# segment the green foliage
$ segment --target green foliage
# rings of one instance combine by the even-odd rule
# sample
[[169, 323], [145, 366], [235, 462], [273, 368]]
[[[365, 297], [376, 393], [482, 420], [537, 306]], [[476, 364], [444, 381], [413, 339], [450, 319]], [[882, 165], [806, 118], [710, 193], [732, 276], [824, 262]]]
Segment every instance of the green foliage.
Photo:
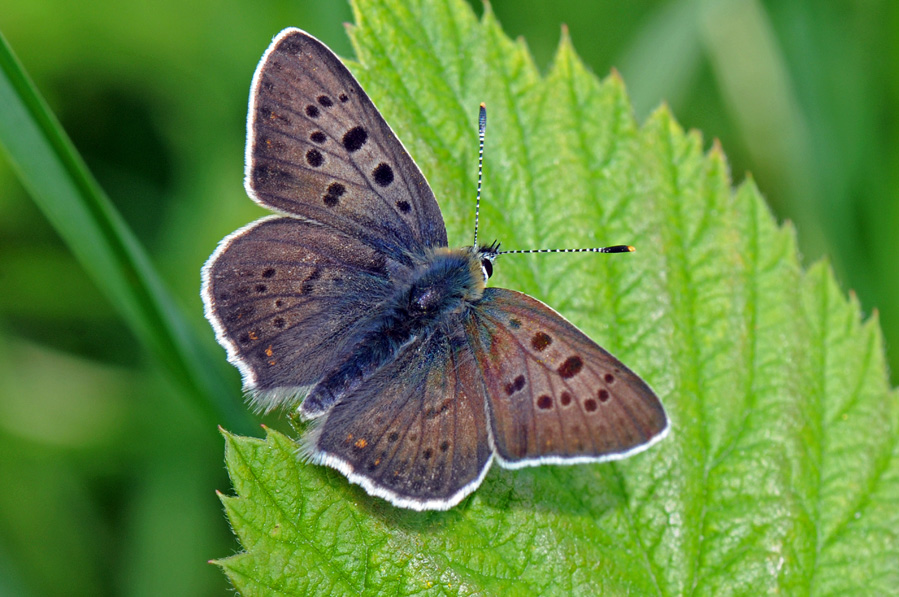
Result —
[[36, 90], [4, 39], [0, 36], [0, 113], [0, 139], [21, 181], [68, 246], [143, 344], [148, 347], [199, 408], [211, 416], [221, 416], [232, 424], [247, 427], [247, 417], [235, 409], [230, 393], [222, 380], [221, 370], [207, 359], [208, 354], [198, 349], [199, 343], [153, 268], [145, 252], [88, 170], [60, 125]]
[[664, 107], [638, 127], [620, 78], [614, 73], [601, 82], [587, 71], [564, 36], [547, 76], [540, 76], [523, 44], [506, 38], [488, 7], [480, 22], [462, 1], [357, 0], [351, 36], [359, 62], [350, 66], [429, 178], [444, 212], [452, 245], [469, 242], [476, 157], [476, 114], [480, 100], [489, 106], [482, 234], [511, 248], [592, 246], [627, 242], [638, 247], [635, 255], [503, 257], [492, 282], [525, 291], [553, 305], [639, 373], [657, 390], [674, 423], [670, 437], [648, 452], [619, 463], [506, 471], [495, 467], [479, 490], [450, 512], [417, 513], [400, 510], [367, 495], [334, 471], [298, 462], [294, 441], [272, 430], [264, 441], [225, 434], [227, 464], [238, 496], [221, 498], [245, 552], [217, 561], [242, 594], [666, 594], [887, 594], [899, 587], [899, 399], [888, 383], [877, 317], [862, 323], [856, 299], [844, 299], [826, 262], [802, 270], [792, 229], [777, 225], [751, 180], [733, 190], [722, 151], [716, 144], [706, 153], [699, 134], [684, 132]]

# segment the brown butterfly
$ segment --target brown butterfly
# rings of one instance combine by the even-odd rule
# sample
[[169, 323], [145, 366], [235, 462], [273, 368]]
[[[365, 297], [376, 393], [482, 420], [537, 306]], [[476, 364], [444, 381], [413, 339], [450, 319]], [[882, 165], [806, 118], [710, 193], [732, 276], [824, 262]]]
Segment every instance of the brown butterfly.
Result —
[[[262, 410], [299, 404], [300, 415], [316, 422], [303, 441], [303, 451], [312, 461], [336, 468], [368, 492], [401, 507], [423, 510], [451, 508], [479, 486], [494, 458], [505, 468], [621, 459], [649, 447], [668, 432], [668, 420], [662, 404], [645, 382], [547, 305], [519, 292], [485, 286], [500, 252], [497, 244], [469, 247], [449, 250], [441, 212], [423, 175], [351, 73], [324, 44], [299, 29], [285, 29], [273, 41], [255, 71], [250, 96], [245, 186], [254, 201], [281, 214], [260, 219], [225, 238], [205, 265], [202, 278], [205, 312], [231, 362], [238, 367], [253, 405]], [[482, 105], [479, 131], [482, 151], [486, 114]], [[620, 246], [587, 251], [622, 252], [633, 248]]]

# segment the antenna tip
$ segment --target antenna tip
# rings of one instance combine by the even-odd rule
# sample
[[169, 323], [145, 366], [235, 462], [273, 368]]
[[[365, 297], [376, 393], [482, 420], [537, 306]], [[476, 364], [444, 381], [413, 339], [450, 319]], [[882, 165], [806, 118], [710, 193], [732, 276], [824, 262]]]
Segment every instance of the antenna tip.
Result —
[[607, 253], [612, 253], [635, 252], [635, 247], [628, 245], [616, 245], [602, 248], [598, 250], [598, 252]]
[[481, 102], [480, 105], [480, 109], [485, 110], [486, 108], [486, 104], [483, 102]]

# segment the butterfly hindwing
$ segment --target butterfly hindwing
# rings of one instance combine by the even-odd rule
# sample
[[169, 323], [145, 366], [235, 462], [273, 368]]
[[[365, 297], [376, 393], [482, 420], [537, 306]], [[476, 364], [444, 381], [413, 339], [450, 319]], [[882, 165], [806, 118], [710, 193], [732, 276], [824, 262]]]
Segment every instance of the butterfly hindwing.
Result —
[[484, 394], [477, 367], [461, 328], [457, 327], [452, 337], [438, 331], [425, 340], [412, 343], [360, 387], [336, 403], [305, 440], [305, 450], [313, 460], [337, 468], [353, 482], [362, 485], [368, 493], [382, 497], [397, 505], [418, 510], [451, 508], [480, 484], [492, 459], [488, 437]]
[[268, 410], [302, 394], [304, 388], [317, 382], [349, 342], [353, 332], [372, 307], [392, 292], [389, 273], [402, 267], [367, 245], [318, 224], [288, 217], [268, 217], [253, 223], [223, 240], [204, 268], [202, 293], [208, 318], [216, 329], [219, 342], [227, 348], [230, 359], [244, 375], [244, 386], [258, 408]]
[[661, 403], [646, 383], [560, 315], [541, 302], [521, 293], [504, 289], [490, 288], [472, 311], [466, 328], [480, 367], [488, 395], [493, 443], [500, 463], [509, 468], [539, 464], [598, 461], [622, 458], [648, 447], [667, 433], [668, 421]]
[[262, 205], [325, 224], [401, 260], [407, 252], [420, 253], [422, 248], [446, 246], [446, 234], [440, 210], [425, 178], [354, 77], [331, 50], [315, 38], [298, 29], [286, 29], [276, 37], [258, 65], [252, 86], [248, 124], [246, 183], [249, 194]]

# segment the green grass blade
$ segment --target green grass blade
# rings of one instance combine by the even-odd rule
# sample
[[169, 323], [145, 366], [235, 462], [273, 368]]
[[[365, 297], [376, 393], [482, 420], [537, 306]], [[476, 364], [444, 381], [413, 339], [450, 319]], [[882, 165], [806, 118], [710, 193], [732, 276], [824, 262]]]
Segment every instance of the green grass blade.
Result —
[[210, 420], [249, 430], [249, 416], [224, 381], [224, 361], [211, 358], [168, 293], [145, 252], [105, 195], [31, 81], [4, 38], [0, 37], [0, 141], [21, 181], [50, 222], [97, 285], [106, 295], [140, 342], [150, 350], [176, 382]]

